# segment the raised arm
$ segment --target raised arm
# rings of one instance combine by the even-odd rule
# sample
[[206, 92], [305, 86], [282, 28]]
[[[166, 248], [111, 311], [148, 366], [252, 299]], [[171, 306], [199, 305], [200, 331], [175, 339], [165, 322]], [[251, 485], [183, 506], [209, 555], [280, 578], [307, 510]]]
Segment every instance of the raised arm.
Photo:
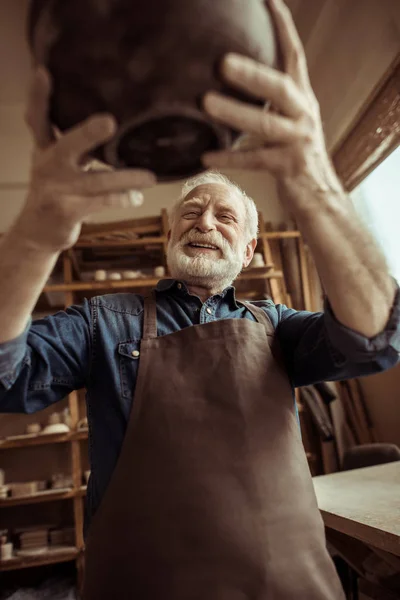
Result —
[[51, 91], [51, 81], [46, 70], [39, 68], [35, 75], [30, 92], [27, 114], [27, 121], [32, 131], [35, 141], [30, 184], [26, 204], [13, 226], [2, 238], [0, 245], [0, 344], [15, 339], [24, 331], [42, 289], [50, 274], [61, 251], [72, 246], [78, 238], [82, 222], [88, 215], [110, 207], [125, 207], [136, 205], [141, 193], [136, 190], [155, 184], [155, 177], [149, 171], [127, 170], [90, 173], [82, 171], [81, 164], [88, 152], [111, 137], [115, 129], [114, 117], [98, 114], [55, 141], [48, 119], [49, 98]]
[[285, 74], [247, 58], [229, 54], [223, 65], [223, 76], [233, 85], [263, 100], [271, 102], [274, 110], [269, 112], [212, 92], [205, 98], [205, 107], [211, 116], [238, 130], [255, 135], [261, 140], [261, 146], [252, 150], [208, 154], [204, 158], [205, 165], [220, 168], [264, 169], [275, 175], [291, 211], [310, 248], [334, 314], [341, 324], [368, 338], [372, 338], [383, 331], [388, 321], [395, 297], [396, 285], [390, 275], [382, 252], [357, 215], [332, 166], [326, 148], [318, 103], [310, 84], [304, 51], [289, 10], [281, 0], [269, 0], [268, 4], [273, 15], [285, 65]]

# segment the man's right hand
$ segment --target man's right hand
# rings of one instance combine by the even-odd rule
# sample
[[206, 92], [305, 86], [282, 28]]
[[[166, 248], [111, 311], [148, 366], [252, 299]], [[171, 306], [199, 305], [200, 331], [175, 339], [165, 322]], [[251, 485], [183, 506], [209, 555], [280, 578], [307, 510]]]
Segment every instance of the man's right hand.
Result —
[[51, 80], [48, 71], [40, 66], [34, 76], [29, 94], [26, 116], [26, 121], [32, 132], [35, 141], [29, 190], [26, 203], [13, 228], [14, 235], [23, 236], [28, 243], [39, 249], [59, 252], [74, 245], [79, 236], [82, 223], [89, 215], [111, 207], [121, 208], [138, 205], [142, 196], [139, 190], [156, 184], [156, 177], [152, 172], [144, 170], [112, 170], [92, 172], [84, 172], [82, 165], [89, 152], [112, 137], [115, 133], [117, 124], [111, 115], [101, 114], [95, 115], [83, 123], [70, 130], [56, 141], [49, 119], [49, 104], [51, 93]]

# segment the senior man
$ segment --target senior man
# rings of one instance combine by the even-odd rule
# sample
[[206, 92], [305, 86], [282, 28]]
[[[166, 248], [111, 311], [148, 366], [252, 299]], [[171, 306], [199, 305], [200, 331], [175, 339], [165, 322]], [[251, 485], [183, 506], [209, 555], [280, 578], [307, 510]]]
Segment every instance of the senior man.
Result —
[[54, 142], [47, 118], [50, 81], [46, 71], [39, 69], [32, 87], [28, 120], [36, 140], [30, 188], [25, 208], [2, 242], [0, 257], [0, 409], [5, 412], [35, 412], [63, 398], [72, 390], [86, 387], [90, 433], [91, 476], [88, 488], [85, 599], [237, 600], [247, 598], [262, 600], [322, 600], [343, 598], [341, 586], [325, 546], [324, 532], [302, 446], [292, 388], [317, 381], [371, 374], [396, 364], [399, 347], [399, 294], [378, 247], [360, 223], [329, 162], [316, 101], [308, 79], [304, 54], [288, 10], [279, 0], [270, 1], [287, 73], [279, 73], [243, 57], [227, 56], [222, 71], [229, 83], [273, 104], [275, 111], [270, 113], [211, 92], [204, 101], [209, 115], [266, 142], [256, 149], [204, 156], [206, 166], [266, 169], [276, 175], [292, 211], [311, 248], [328, 297], [324, 313], [298, 312], [269, 302], [239, 303], [231, 283], [252, 258], [256, 243], [257, 212], [253, 201], [231, 182], [213, 171], [188, 182], [172, 212], [167, 258], [172, 280], [162, 281], [148, 298], [126, 293], [101, 296], [31, 324], [29, 317], [60, 252], [75, 243], [84, 217], [104, 207], [128, 205], [132, 197], [124, 191], [154, 184], [154, 175], [145, 171], [83, 172], [80, 166], [88, 151], [111, 136], [116, 126], [110, 116], [97, 116]]

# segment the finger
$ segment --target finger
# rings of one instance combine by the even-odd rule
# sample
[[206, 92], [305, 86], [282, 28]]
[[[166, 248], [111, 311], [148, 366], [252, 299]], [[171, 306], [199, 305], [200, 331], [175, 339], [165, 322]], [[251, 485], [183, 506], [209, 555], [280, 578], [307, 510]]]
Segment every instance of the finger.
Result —
[[266, 4], [269, 8], [272, 14], [278, 34], [279, 43], [284, 60], [286, 73], [291, 76], [296, 83], [306, 90], [311, 87], [304, 49], [291, 13], [289, 9], [282, 0], [267, 0]]
[[210, 92], [205, 96], [204, 103], [204, 107], [210, 116], [238, 131], [250, 133], [259, 136], [264, 140], [270, 143], [284, 143], [296, 140], [299, 136], [299, 129], [296, 122], [279, 115], [266, 112], [259, 108], [251, 106], [233, 99], [225, 97], [215, 92]]
[[275, 174], [281, 173], [284, 169], [286, 162], [284, 155], [285, 151], [283, 148], [260, 148], [260, 149], [242, 152], [233, 151], [226, 151], [209, 153], [203, 154], [202, 161], [205, 167], [221, 169], [226, 168], [258, 170], [269, 170]]
[[51, 76], [45, 67], [39, 67], [33, 75], [28, 92], [27, 108], [25, 114], [25, 120], [33, 135], [34, 140], [37, 146], [41, 148], [46, 148], [54, 141], [54, 137], [49, 117], [49, 112], [50, 98], [52, 89]]
[[157, 182], [156, 176], [151, 171], [141, 170], [124, 170], [109, 172], [104, 172], [86, 173], [79, 177], [75, 180], [70, 193], [88, 196], [103, 196], [109, 194], [122, 192], [123, 193], [132, 190], [138, 190], [155, 185]]
[[99, 114], [91, 117], [82, 123], [71, 129], [61, 137], [57, 144], [57, 154], [60, 162], [65, 162], [70, 164], [79, 165], [89, 152], [110, 139], [115, 133], [117, 129], [117, 124], [115, 118], [109, 114]]
[[301, 94], [294, 82], [291, 78], [275, 69], [269, 67], [246, 57], [231, 53], [224, 58], [222, 65], [222, 72], [227, 81], [234, 86], [250, 94], [255, 97], [265, 101], [270, 101], [276, 109], [285, 115], [297, 119], [303, 112], [305, 107]]
[[137, 190], [133, 190], [123, 193], [116, 193], [94, 196], [87, 210], [88, 214], [92, 214], [95, 212], [108, 208], [136, 208], [142, 205], [144, 200], [143, 193]]

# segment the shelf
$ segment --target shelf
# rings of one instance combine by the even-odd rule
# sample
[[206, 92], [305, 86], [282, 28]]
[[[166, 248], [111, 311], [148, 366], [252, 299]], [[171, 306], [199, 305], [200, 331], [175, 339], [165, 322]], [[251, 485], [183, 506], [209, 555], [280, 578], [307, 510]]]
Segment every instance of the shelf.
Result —
[[258, 279], [276, 279], [283, 278], [283, 274], [282, 271], [268, 270], [264, 267], [250, 269], [246, 271], [239, 276], [236, 281], [240, 282], [241, 281], [246, 281]]
[[[46, 292], [64, 292], [83, 291], [112, 289], [131, 288], [155, 287], [160, 280], [157, 278], [137, 278], [139, 279], [127, 280], [122, 280], [116, 281], [108, 280], [100, 282], [95, 281], [91, 282], [75, 282], [63, 284], [50, 284], [46, 286], [43, 291]], [[283, 274], [282, 271], [271, 271], [265, 272], [264, 268], [262, 274], [255, 269], [254, 272], [250, 271], [246, 272], [238, 277], [237, 281], [242, 281], [258, 279], [282, 278]]]
[[76, 559], [80, 553], [78, 549], [74, 547], [70, 547], [66, 546], [65, 548], [50, 549], [45, 553], [28, 557], [19, 557], [17, 556], [9, 560], [3, 561], [0, 560], [0, 572], [9, 571], [27, 568], [72, 561]]
[[76, 497], [82, 497], [86, 496], [87, 488], [86, 486], [82, 486], [77, 489], [72, 488], [56, 489], [52, 489], [30, 495], [17, 497], [12, 497], [5, 499], [0, 499], [0, 508], [15, 506], [34, 504], [70, 499]]
[[0, 440], [0, 449], [8, 449], [24, 447], [30, 447], [34, 446], [58, 443], [63, 443], [71, 441], [87, 439], [88, 435], [87, 430], [74, 432], [54, 434], [44, 434], [20, 436], [18, 439], [8, 439]]
[[302, 234], [298, 231], [270, 231], [272, 232], [267, 232], [261, 233], [259, 237], [261, 238], [268, 239], [291, 239], [300, 238]]
[[[168, 242], [167, 236], [150, 236], [142, 238], [129, 240], [101, 240], [97, 241], [93, 240], [81, 240], [76, 243], [73, 248], [76, 249], [92, 248], [113, 247], [136, 247], [150, 245], [162, 245]], [[301, 235], [299, 231], [272, 231], [263, 233], [258, 237], [269, 239], [282, 239], [299, 238]]]
[[77, 495], [77, 491], [71, 488], [65, 489], [52, 489], [25, 496], [13, 497], [5, 499], [0, 499], [0, 508], [13, 506], [33, 504], [49, 502], [59, 500], [64, 500], [72, 498]]
[[98, 240], [100, 241], [82, 240], [78, 241], [73, 247], [74, 249], [95, 248], [112, 248], [135, 247], [153, 245], [159, 245], [161, 246], [169, 241], [166, 236], [161, 236], [149, 237], [151, 236], [142, 238], [127, 240]]
[[75, 496], [78, 497], [85, 497], [87, 492], [87, 486], [81, 486], [77, 491], [76, 489]]
[[65, 283], [59, 284], [49, 284], [44, 287], [43, 292], [62, 292], [83, 291], [113, 289], [130, 288], [151, 287], [155, 287], [160, 279], [157, 278], [139, 278], [131, 280], [121, 280], [117, 281], [109, 280], [98, 282], [99, 281], [87, 282], [74, 282], [66, 284]]

